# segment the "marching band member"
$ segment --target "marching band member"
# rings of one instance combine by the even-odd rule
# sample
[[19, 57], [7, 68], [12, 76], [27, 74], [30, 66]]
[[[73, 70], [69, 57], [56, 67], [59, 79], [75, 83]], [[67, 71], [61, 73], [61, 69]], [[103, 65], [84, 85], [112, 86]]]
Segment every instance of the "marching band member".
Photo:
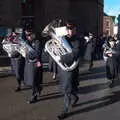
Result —
[[[57, 77], [59, 79], [60, 83], [60, 87], [64, 95], [64, 107], [63, 112], [57, 117], [60, 119], [65, 118], [67, 114], [71, 105], [75, 105], [77, 102], [79, 98], [77, 95], [79, 82], [78, 81], [78, 65], [74, 70], [67, 72], [69, 71], [65, 71], [58, 66], [58, 70]], [[77, 40], [76, 35], [76, 26], [71, 22], [73, 21], [68, 21], [66, 24], [68, 35], [65, 36], [66, 39], [69, 43], [72, 48], [73, 53], [71, 54], [72, 53], [65, 55], [61, 56], [61, 62], [63, 63], [67, 63], [68, 65], [72, 63], [73, 61], [78, 59], [79, 57], [80, 49], [79, 47], [80, 43], [79, 45], [79, 40]], [[73, 96], [73, 101], [71, 104], [71, 100]]]
[[[17, 82], [17, 86], [15, 90], [15, 92], [21, 91], [21, 85], [24, 79], [24, 71], [25, 63], [25, 59], [20, 53], [15, 51], [15, 52], [12, 53], [11, 58], [11, 67], [12, 65], [14, 72], [15, 70], [15, 74]], [[18, 35], [20, 34], [13, 32], [7, 37], [7, 41], [11, 42], [12, 43], [17, 43], [18, 41]]]
[[42, 66], [41, 59], [42, 49], [40, 40], [38, 40], [35, 38], [35, 34], [31, 32], [28, 32], [31, 34], [27, 34], [27, 39], [26, 41], [29, 46], [33, 49], [34, 49], [34, 53], [27, 52], [26, 59], [25, 71], [24, 80], [26, 85], [31, 85], [32, 87], [32, 95], [31, 99], [26, 103], [31, 103], [29, 104], [36, 102], [37, 102], [39, 96], [40, 96], [42, 88], [41, 86], [42, 80]]
[[106, 63], [106, 73], [107, 79], [111, 81], [110, 87], [113, 87], [115, 79], [119, 78], [118, 77], [118, 66], [117, 57], [117, 53], [115, 44], [116, 44], [114, 39], [111, 37], [110, 38], [109, 36], [108, 41], [105, 41], [107, 42], [103, 44], [104, 51], [103, 56]]

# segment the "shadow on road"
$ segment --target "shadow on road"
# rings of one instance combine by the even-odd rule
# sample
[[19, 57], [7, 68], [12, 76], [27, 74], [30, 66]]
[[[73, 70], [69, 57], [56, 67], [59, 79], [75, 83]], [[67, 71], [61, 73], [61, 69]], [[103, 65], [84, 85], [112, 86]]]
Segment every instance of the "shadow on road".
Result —
[[85, 94], [98, 91], [101, 90], [108, 88], [110, 83], [100, 83], [102, 84], [97, 84], [89, 86], [83, 87], [79, 87], [79, 93], [81, 94]]
[[58, 85], [59, 81], [57, 80], [53, 80], [42, 84], [43, 87], [54, 86]]
[[[79, 94], [87, 94], [93, 92], [99, 91], [104, 89], [109, 88], [109, 83], [103, 83], [101, 84], [93, 85], [85, 87], [80, 87], [79, 90]], [[53, 99], [57, 99], [64, 96], [63, 95], [61, 92], [54, 92], [52, 93], [51, 93], [40, 96], [40, 99], [37, 101], [40, 101], [43, 100], [41, 101], [46, 100]], [[117, 81], [119, 82], [115, 84], [114, 87], [120, 84], [120, 81]], [[101, 100], [107, 98], [106, 96], [105, 98], [101, 98]], [[88, 103], [90, 102], [92, 101], [88, 101]], [[94, 99], [93, 102], [95, 101]], [[117, 95], [118, 97], [118, 94]]]
[[94, 79], [101, 78], [105, 78], [106, 77], [106, 73], [104, 72], [97, 72], [99, 73], [95, 73], [87, 74], [83, 76], [79, 76], [79, 81], [89, 80]]
[[[96, 99], [81, 103], [76, 105], [75, 107], [79, 107], [86, 104], [90, 104], [89, 105], [88, 107], [85, 107], [81, 109], [76, 110], [72, 112], [68, 113], [67, 118], [77, 114], [79, 114], [91, 111], [97, 109], [103, 108], [104, 107], [115, 103], [119, 101], [120, 101], [120, 91], [116, 91], [118, 92], [113, 92], [113, 95], [103, 97], [99, 99]], [[101, 101], [103, 102], [94, 105], [91, 103], [99, 102]], [[91, 104], [93, 105], [90, 105]]]
[[63, 94], [60, 92], [53, 92], [55, 93], [44, 94], [46, 95], [41, 95], [39, 99], [36, 101], [34, 102], [36, 103], [40, 101], [48, 100], [51, 99], [49, 100], [53, 99], [57, 99], [63, 97]]
[[63, 94], [60, 92], [54, 92], [56, 93], [51, 93], [46, 95], [42, 95], [39, 100], [40, 102], [42, 100], [55, 99], [62, 97], [63, 97]]
[[80, 73], [79, 76], [80, 81], [83, 80], [87, 80], [99, 78], [104, 78], [106, 76], [106, 72], [104, 67], [96, 67], [98, 68], [94, 68], [89, 71], [85, 71]]
[[0, 70], [0, 78], [3, 78], [13, 76], [12, 73], [8, 72], [9, 71], [1, 72]]
[[[80, 86], [78, 90], [79, 94], [87, 94], [92, 92], [96, 92], [102, 90], [103, 90], [110, 87], [110, 81], [106, 81], [108, 82], [93, 84], [95, 85], [83, 86], [84, 87]], [[115, 80], [113, 87], [115, 87], [119, 85], [120, 85], [120, 80]]]

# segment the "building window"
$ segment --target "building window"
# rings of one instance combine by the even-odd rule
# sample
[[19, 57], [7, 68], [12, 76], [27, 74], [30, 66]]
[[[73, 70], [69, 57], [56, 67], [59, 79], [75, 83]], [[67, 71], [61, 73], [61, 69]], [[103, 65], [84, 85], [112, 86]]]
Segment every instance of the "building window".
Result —
[[34, 26], [34, 0], [22, 0], [22, 6], [21, 4], [22, 10], [22, 14], [21, 23], [23, 27], [27, 27], [25, 26], [29, 27], [27, 26], [32, 27]]
[[108, 21], [106, 21], [106, 27], [110, 27], [110, 22]]
[[34, 26], [34, 17], [33, 17], [25, 16], [27, 17], [22, 17], [22, 19], [21, 23], [24, 28], [28, 27], [33, 28]]
[[22, 0], [22, 3], [25, 3], [26, 1], [27, 0]]
[[106, 35], [110, 35], [110, 30], [106, 30]]
[[27, 0], [24, 2], [22, 2], [22, 16], [34, 16], [34, 1], [32, 0]]

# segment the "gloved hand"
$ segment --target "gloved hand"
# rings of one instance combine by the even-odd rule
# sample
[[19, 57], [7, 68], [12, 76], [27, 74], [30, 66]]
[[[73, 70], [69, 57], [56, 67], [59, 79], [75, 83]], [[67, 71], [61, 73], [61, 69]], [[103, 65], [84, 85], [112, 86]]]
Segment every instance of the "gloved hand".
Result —
[[67, 65], [70, 66], [74, 61], [74, 57], [72, 53], [64, 55], [61, 56], [61, 61], [62, 63]]

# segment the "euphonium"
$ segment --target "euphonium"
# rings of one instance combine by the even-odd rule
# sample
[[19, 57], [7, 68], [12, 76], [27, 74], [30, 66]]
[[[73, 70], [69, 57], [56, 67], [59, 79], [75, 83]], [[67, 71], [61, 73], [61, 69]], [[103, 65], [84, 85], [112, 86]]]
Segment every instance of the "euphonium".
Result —
[[28, 43], [19, 36], [17, 38], [17, 42], [16, 43], [10, 42], [9, 41], [4, 39], [2, 43], [3, 45], [3, 49], [7, 52], [9, 57], [12, 57], [12, 55], [14, 52], [18, 52], [19, 53], [24, 57], [26, 57], [26, 55], [29, 51], [30, 54], [35, 54], [35, 50], [28, 44], [26, 44]]
[[21, 38], [19, 41], [19, 48], [18, 46], [17, 50], [22, 56], [26, 58], [26, 56], [28, 53], [31, 54], [35, 54], [36, 53], [34, 49], [24, 40]]
[[43, 30], [42, 34], [51, 36], [52, 39], [48, 40], [45, 44], [45, 51], [47, 51], [56, 62], [64, 71], [70, 71], [74, 70], [77, 66], [78, 65], [78, 61], [74, 61], [69, 67], [68, 65], [64, 63], [64, 65], [61, 61], [61, 56], [64, 55], [71, 53], [72, 53], [72, 49], [68, 42], [67, 41], [64, 36], [67, 34], [65, 32], [64, 35], [59, 35], [59, 37], [56, 33], [56, 29], [58, 29], [59, 32], [61, 28], [63, 29], [65, 29], [65, 27], [62, 28], [63, 27], [56, 28], [53, 26], [54, 25], [50, 23], [50, 24], [46, 26], [47, 27]]
[[[3, 49], [7, 52], [9, 57], [12, 57], [12, 55], [14, 52], [18, 52], [17, 51], [18, 46], [19, 46], [17, 41], [16, 40], [16, 38], [13, 39], [13, 41], [9, 41], [8, 38], [4, 38], [2, 42], [2, 45]], [[16, 42], [12, 42], [15, 41], [16, 41]]]

